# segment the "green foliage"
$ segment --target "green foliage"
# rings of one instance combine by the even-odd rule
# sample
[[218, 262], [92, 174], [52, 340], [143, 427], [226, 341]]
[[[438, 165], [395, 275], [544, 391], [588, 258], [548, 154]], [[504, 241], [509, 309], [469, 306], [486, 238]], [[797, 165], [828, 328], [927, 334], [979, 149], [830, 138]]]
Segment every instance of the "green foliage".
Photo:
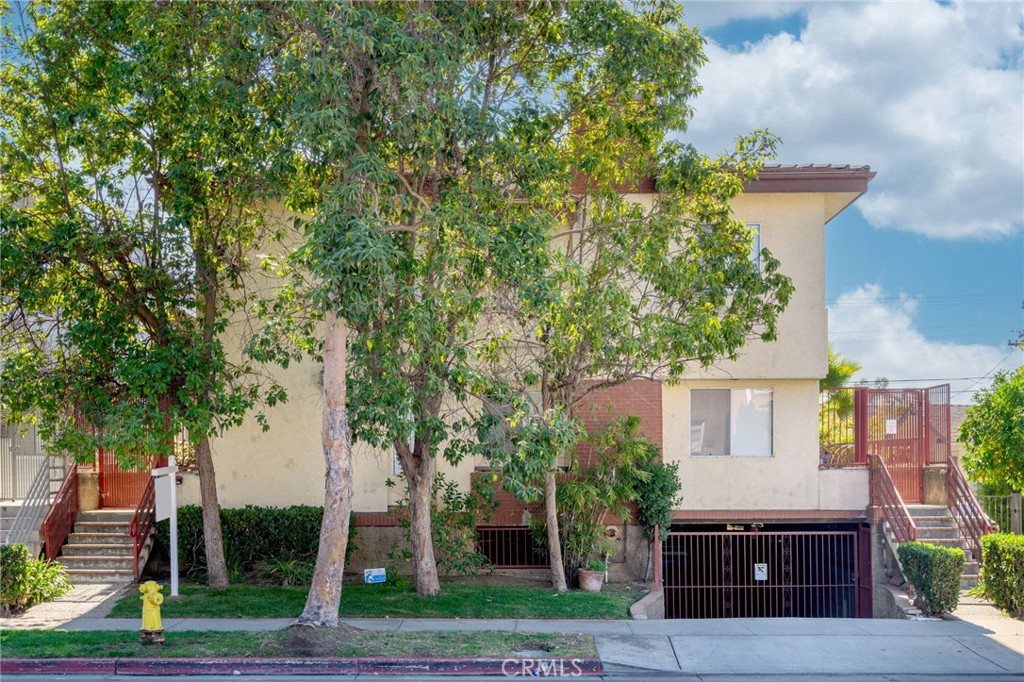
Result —
[[557, 491], [557, 505], [560, 536], [567, 573], [571, 575], [582, 565], [607, 553], [604, 549], [604, 520], [609, 511], [625, 521], [630, 518], [629, 503], [639, 500], [638, 484], [650, 483], [652, 475], [647, 469], [658, 458], [658, 448], [639, 433], [639, 419], [631, 416], [617, 421], [589, 439], [593, 449], [593, 463], [588, 467], [581, 467], [578, 456], [574, 457], [573, 466], [561, 481]]
[[[777, 139], [761, 132], [739, 141], [736, 152], [712, 160], [672, 139], [685, 128], [704, 55], [699, 34], [682, 24], [682, 5], [660, 0], [627, 6], [617, 2], [513, 3], [366, 3], [343, 6], [302, 2], [276, 6], [289, 29], [275, 65], [294, 96], [292, 128], [304, 156], [288, 206], [305, 213], [306, 240], [291, 263], [291, 284], [269, 316], [267, 335], [252, 345], [264, 358], [288, 361], [301, 351], [316, 351], [314, 315], [330, 308], [350, 327], [348, 396], [355, 439], [395, 450], [413, 486], [429, 485], [430, 458], [440, 454], [456, 462], [469, 451], [466, 409], [470, 396], [489, 395], [494, 383], [507, 384], [521, 397], [543, 376], [540, 420], [557, 407], [570, 417], [577, 390], [590, 376], [614, 383], [660, 371], [678, 377], [690, 361], [704, 365], [735, 354], [749, 336], [771, 339], [793, 287], [766, 250], [752, 263], [750, 228], [730, 215], [728, 204], [772, 153]], [[660, 199], [648, 208], [627, 198], [632, 184], [656, 176]], [[542, 466], [551, 467], [550, 449], [542, 448]]]
[[28, 548], [22, 544], [0, 546], [0, 606], [6, 612], [16, 612], [40, 603], [51, 601], [69, 592], [72, 587], [62, 566], [56, 563], [31, 557]]
[[[481, 478], [472, 478], [471, 491], [462, 492], [455, 481], [451, 481], [442, 473], [435, 478], [432, 490], [432, 529], [438, 570], [453, 575], [472, 575], [489, 566], [488, 558], [476, 550], [476, 527], [489, 520], [497, 506], [494, 486]], [[388, 556], [393, 565], [397, 562], [410, 560], [410, 551], [403, 547], [394, 547]], [[402, 512], [402, 526], [409, 528], [408, 499], [401, 499], [394, 505]]]
[[965, 560], [964, 550], [957, 548], [949, 548], [922, 542], [907, 542], [899, 545], [898, 550], [899, 558], [907, 580], [917, 590], [923, 612], [929, 615], [937, 615], [953, 611], [957, 607], [960, 590], [960, 582]]
[[[419, 597], [408, 580], [392, 582], [391, 576], [385, 584], [345, 583], [340, 606], [340, 615], [344, 617], [483, 618], [600, 619], [626, 619], [630, 606], [640, 595], [624, 590], [607, 590], [598, 596], [579, 592], [559, 594], [545, 588], [473, 583], [446, 583], [443, 593], [432, 597]], [[181, 599], [164, 601], [163, 618], [289, 618], [301, 613], [307, 592], [307, 587], [279, 587], [248, 585], [234, 585], [224, 590], [214, 590], [184, 582], [180, 587]], [[136, 618], [139, 613], [138, 596], [128, 595], [114, 605], [110, 618]]]
[[[272, 574], [280, 576], [287, 574], [293, 578], [316, 559], [323, 511], [321, 507], [298, 505], [284, 508], [250, 506], [220, 510], [226, 563], [234, 583], [256, 572], [262, 579]], [[178, 535], [180, 568], [190, 576], [205, 575], [206, 559], [201, 508], [195, 505], [184, 505], [178, 508]], [[167, 555], [169, 543], [169, 521], [164, 520], [155, 525], [156, 556]], [[355, 548], [356, 524], [350, 521], [349, 540], [346, 559]]]
[[1024, 491], [1024, 366], [1012, 372], [1001, 372], [995, 375], [991, 387], [977, 392], [974, 396], [974, 404], [967, 409], [956, 438], [967, 447], [962, 461], [965, 471], [972, 479], [985, 484], [1005, 486], [1014, 491]]
[[575, 445], [586, 433], [579, 421], [570, 417], [561, 409], [552, 409], [542, 415], [534, 414], [518, 397], [506, 395], [508, 410], [493, 409], [482, 413], [477, 424], [480, 453], [487, 457], [492, 467], [502, 472], [502, 487], [523, 502], [534, 502], [542, 497], [544, 478], [555, 466], [562, 455], [571, 451]]
[[309, 559], [275, 557], [270, 559], [257, 562], [254, 567], [255, 578], [260, 582], [268, 585], [293, 586], [308, 585], [312, 580], [314, 568], [314, 562]]
[[260, 202], [268, 190], [278, 137], [268, 127], [283, 91], [273, 86], [264, 56], [258, 11], [229, 4], [69, 3], [45, 2], [16, 3], [3, 21], [3, 48], [12, 58], [0, 75], [0, 166], [5, 170], [0, 192], [2, 283], [3, 408], [16, 416], [38, 410], [44, 439], [86, 461], [102, 446], [130, 465], [167, 452], [167, 444], [184, 430], [194, 442], [238, 423], [262, 400], [273, 405], [284, 393], [223, 347], [219, 339], [231, 315], [248, 304], [243, 284], [251, 250], [272, 232]]
[[982, 568], [982, 584], [985, 595], [999, 607], [1015, 617], [1024, 616], [1024, 536], [1005, 533], [988, 534], [981, 538], [983, 559]]
[[[7, 658], [63, 658], [152, 659], [165, 658], [192, 659], [294, 657], [296, 649], [294, 630], [285, 628], [268, 632], [204, 632], [171, 630], [165, 633], [166, 642], [157, 647], [141, 643], [137, 632], [99, 632], [77, 631], [71, 637], [65, 630], [6, 630], [0, 633], [0, 646]], [[518, 633], [492, 630], [477, 632], [392, 632], [352, 628], [340, 633], [331, 633], [331, 647], [304, 647], [303, 659], [384, 657], [393, 658], [421, 658], [435, 656], [440, 652], [449, 657], [502, 659], [514, 656], [517, 651], [542, 650], [550, 657], [578, 658], [597, 656], [591, 635]], [[135, 610], [131, 617], [137, 618], [138, 604]]]
[[834, 389], [827, 392], [819, 404], [819, 442], [824, 445], [828, 445], [828, 450], [822, 454], [823, 462], [833, 464], [853, 464], [853, 423], [854, 395], [852, 389], [843, 389], [851, 377], [862, 369], [862, 365], [855, 360], [839, 354], [829, 342], [828, 349], [828, 370], [826, 376], [820, 382], [820, 389]]
[[672, 512], [681, 501], [681, 483], [678, 470], [678, 462], [666, 463], [659, 461], [660, 452], [655, 444], [650, 444], [649, 453], [638, 465], [638, 469], [643, 475], [635, 476], [632, 485], [636, 494], [637, 520], [643, 529], [644, 537], [653, 542], [655, 534], [655, 527], [659, 527], [666, 533], [672, 524]]

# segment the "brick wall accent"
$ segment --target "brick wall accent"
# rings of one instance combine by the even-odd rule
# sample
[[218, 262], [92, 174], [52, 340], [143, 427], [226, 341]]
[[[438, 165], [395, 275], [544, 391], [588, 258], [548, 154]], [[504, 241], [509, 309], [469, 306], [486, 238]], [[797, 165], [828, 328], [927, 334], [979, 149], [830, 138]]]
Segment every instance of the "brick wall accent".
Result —
[[[641, 379], [637, 379], [618, 385], [597, 390], [585, 396], [577, 408], [577, 415], [583, 422], [587, 430], [593, 433], [622, 417], [633, 415], [641, 420], [640, 432], [659, 447], [663, 446], [663, 430], [662, 386], [659, 382]], [[582, 465], [588, 466], [594, 462], [593, 449], [586, 445], [582, 445], [577, 448], [577, 454]]]
[[[577, 407], [577, 415], [583, 422], [588, 431], [596, 431], [621, 417], [635, 415], [641, 419], [641, 433], [660, 447], [663, 443], [662, 432], [662, 414], [661, 383], [649, 380], [634, 380], [616, 386], [600, 389], [587, 395]], [[543, 501], [526, 504], [501, 488], [500, 475], [493, 483], [496, 488], [496, 500], [500, 503], [489, 521], [480, 523], [485, 526], [524, 526], [524, 512], [537, 516], [543, 516]], [[387, 527], [400, 525], [399, 512], [393, 508], [386, 512], [355, 512], [356, 525], [363, 527]], [[594, 460], [593, 448], [585, 444], [578, 446], [577, 452], [582, 466], [590, 466]], [[611, 514], [606, 520], [608, 525], [621, 524], [621, 520]], [[473, 478], [494, 476], [493, 472], [473, 472]]]

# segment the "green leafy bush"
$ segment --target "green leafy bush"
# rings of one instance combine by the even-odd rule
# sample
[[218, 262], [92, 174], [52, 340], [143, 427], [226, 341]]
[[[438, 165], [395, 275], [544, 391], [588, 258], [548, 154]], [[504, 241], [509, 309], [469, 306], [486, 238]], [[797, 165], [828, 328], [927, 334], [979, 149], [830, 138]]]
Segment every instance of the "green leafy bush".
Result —
[[906, 578], [914, 587], [920, 597], [918, 603], [923, 612], [929, 615], [937, 615], [950, 612], [955, 609], [958, 603], [960, 588], [960, 581], [965, 561], [964, 550], [957, 548], [949, 548], [922, 542], [909, 542], [898, 545], [899, 558]]
[[35, 604], [50, 601], [67, 593], [72, 587], [62, 565], [31, 557], [28, 548], [22, 544], [0, 546], [0, 606], [4, 611], [13, 612], [27, 608]]
[[[319, 537], [323, 511], [322, 507], [299, 505], [283, 508], [250, 506], [220, 510], [225, 557], [233, 582], [258, 573], [257, 579], [268, 580], [271, 573], [282, 575], [281, 566], [290, 563], [295, 566], [314, 563], [319, 545]], [[179, 562], [181, 569], [194, 578], [205, 574], [206, 560], [201, 506], [185, 505], [178, 509]], [[169, 520], [156, 523], [154, 557], [169, 555]], [[354, 522], [350, 520], [349, 541], [346, 554], [346, 560], [354, 549], [356, 530]]]
[[[477, 526], [489, 520], [497, 506], [496, 491], [492, 483], [480, 478], [471, 479], [471, 490], [463, 493], [454, 481], [449, 480], [443, 473], [438, 473], [432, 486], [431, 516], [435, 557], [438, 569], [445, 573], [459, 575], [473, 575], [490, 567], [488, 558], [476, 549]], [[397, 545], [388, 552], [388, 561], [394, 574], [398, 574], [397, 564], [411, 560], [411, 552], [407, 546]], [[408, 529], [410, 525], [407, 497], [395, 503], [402, 526]], [[388, 485], [393, 487], [396, 483], [389, 479]]]
[[258, 562], [255, 566], [254, 574], [257, 580], [267, 585], [286, 586], [301, 586], [310, 584], [314, 572], [315, 562], [310, 559], [288, 558], [274, 558]]
[[981, 538], [982, 546], [982, 583], [985, 595], [997, 605], [1015, 617], [1024, 616], [1024, 536], [1002, 533], [985, 535]]

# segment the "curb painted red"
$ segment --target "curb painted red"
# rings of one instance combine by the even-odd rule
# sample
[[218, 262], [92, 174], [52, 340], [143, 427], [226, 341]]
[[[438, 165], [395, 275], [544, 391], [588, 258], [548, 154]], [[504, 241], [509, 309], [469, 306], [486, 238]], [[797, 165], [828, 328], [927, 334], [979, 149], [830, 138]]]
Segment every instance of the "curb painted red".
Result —
[[62, 659], [0, 659], [0, 675], [13, 674], [45, 674], [49, 673], [62, 674], [116, 674], [116, 665], [117, 659], [96, 659], [64, 658]]
[[233, 658], [67, 659], [6, 659], [0, 662], [0, 674], [102, 674], [125, 675], [227, 675], [238, 674], [261, 675], [307, 674], [311, 675], [396, 674], [406, 673], [521, 676], [570, 677], [602, 674], [603, 668], [600, 660], [587, 658], [523, 659], [516, 658], [502, 659], [392, 659], [376, 658], [329, 658], [307, 659], [273, 658]]

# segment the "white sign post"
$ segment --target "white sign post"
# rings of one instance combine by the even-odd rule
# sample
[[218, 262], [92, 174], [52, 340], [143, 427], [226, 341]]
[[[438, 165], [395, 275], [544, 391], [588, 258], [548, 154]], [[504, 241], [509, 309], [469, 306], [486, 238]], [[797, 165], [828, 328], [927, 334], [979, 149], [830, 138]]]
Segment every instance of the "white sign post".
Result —
[[174, 456], [169, 456], [168, 461], [168, 466], [156, 468], [151, 471], [154, 478], [154, 483], [156, 503], [156, 521], [170, 518], [170, 537], [171, 589], [170, 596], [178, 596], [178, 551], [177, 528], [176, 475], [178, 470]]

